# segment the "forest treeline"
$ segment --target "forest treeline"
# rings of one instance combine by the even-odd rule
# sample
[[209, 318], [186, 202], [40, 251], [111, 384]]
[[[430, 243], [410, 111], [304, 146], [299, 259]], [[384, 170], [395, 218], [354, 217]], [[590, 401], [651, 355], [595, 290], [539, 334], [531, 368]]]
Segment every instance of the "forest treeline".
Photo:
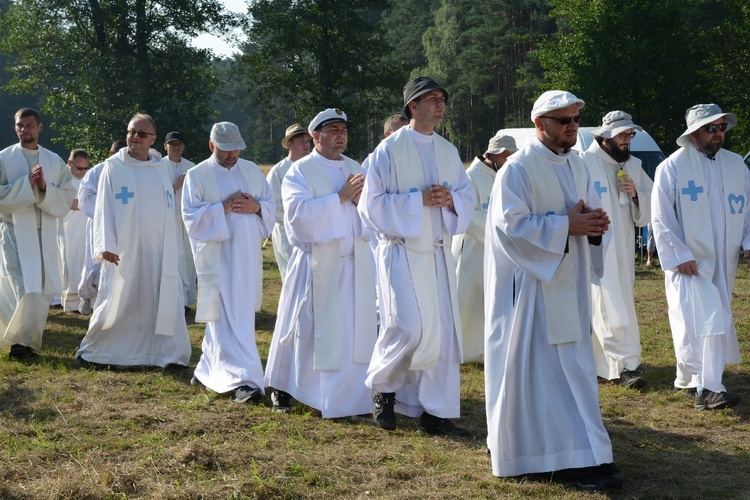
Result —
[[[279, 143], [287, 125], [296, 121], [305, 124], [321, 109], [340, 106], [354, 124], [347, 154], [361, 161], [381, 138], [383, 119], [402, 110], [402, 85], [420, 73], [434, 78], [449, 89], [448, 113], [440, 131], [457, 146], [464, 161], [483, 152], [489, 138], [500, 128], [532, 126], [528, 115], [538, 93], [551, 88], [568, 89], [586, 101], [583, 125], [598, 125], [604, 112], [624, 109], [657, 140], [667, 154], [677, 148], [674, 141], [685, 128], [684, 111], [697, 102], [715, 102], [739, 116], [740, 124], [728, 137], [727, 146], [740, 154], [750, 148], [747, 102], [750, 80], [745, 77], [750, 61], [750, 5], [744, 0], [375, 0], [249, 0], [246, 15], [228, 13], [218, 0], [0, 0], [0, 45], [3, 93], [34, 96], [58, 139], [66, 148], [85, 147], [101, 159], [113, 139], [120, 137], [129, 118], [134, 112], [146, 112], [155, 117], [161, 133], [180, 129], [194, 145], [189, 153], [195, 160], [208, 155], [206, 130], [219, 118], [240, 124], [249, 147], [244, 155], [259, 163], [273, 163], [284, 155]], [[208, 51], [192, 47], [190, 41], [203, 31], [226, 37], [239, 28], [245, 36], [240, 55], [219, 60]]]

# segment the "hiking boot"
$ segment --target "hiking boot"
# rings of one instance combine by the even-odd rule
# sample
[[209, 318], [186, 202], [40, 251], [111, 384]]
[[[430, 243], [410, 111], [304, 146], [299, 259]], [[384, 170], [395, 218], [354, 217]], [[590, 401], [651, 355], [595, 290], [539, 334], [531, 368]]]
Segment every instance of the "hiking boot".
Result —
[[396, 419], [394, 409], [394, 405], [396, 404], [395, 393], [381, 393], [373, 391], [373, 408], [372, 415], [374, 420], [379, 427], [388, 430], [394, 430], [396, 427]]
[[291, 397], [289, 393], [283, 391], [277, 390], [273, 390], [271, 394], [272, 410], [281, 413], [286, 413], [291, 410]]
[[423, 430], [427, 433], [433, 435], [458, 436], [469, 436], [470, 432], [466, 429], [455, 426], [451, 420], [435, 416], [425, 412], [423, 412], [420, 418], [420, 424]]
[[642, 389], [647, 385], [647, 381], [639, 375], [640, 371], [624, 369], [620, 377], [620, 386], [631, 389]]
[[719, 393], [704, 389], [700, 395], [696, 393], [694, 401], [694, 407], [696, 410], [713, 409], [719, 409], [730, 408], [737, 405], [740, 401], [740, 396], [734, 393], [722, 392]]
[[245, 385], [239, 387], [234, 390], [235, 396], [234, 401], [240, 403], [244, 403], [249, 401], [256, 402], [262, 399], [262, 395], [261, 390]]
[[30, 347], [19, 344], [13, 344], [10, 349], [9, 354], [9, 358], [18, 360], [21, 359], [26, 359], [38, 356], [38, 354], [32, 349]]

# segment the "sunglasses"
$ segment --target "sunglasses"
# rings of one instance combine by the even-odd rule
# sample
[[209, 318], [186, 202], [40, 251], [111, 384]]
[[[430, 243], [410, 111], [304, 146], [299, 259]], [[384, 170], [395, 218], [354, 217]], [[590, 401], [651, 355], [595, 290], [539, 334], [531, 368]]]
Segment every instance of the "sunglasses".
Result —
[[72, 166], [75, 167], [76, 170], [81, 171], [86, 171], [90, 169], [92, 167], [82, 167], [73, 163], [72, 162]]
[[562, 117], [564, 118], [552, 117], [543, 115], [538, 118], [548, 119], [556, 121], [562, 125], [567, 125], [571, 123], [571, 121], [576, 122], [574, 123], [579, 123], [582, 117], [580, 113], [573, 117]]
[[154, 133], [150, 133], [142, 131], [130, 130], [126, 131], [127, 136], [128, 136], [132, 137], [137, 135], [140, 138], [148, 138], [146, 137], [153, 135], [157, 135]]
[[716, 124], [711, 124], [705, 125], [701, 128], [703, 128], [710, 134], [712, 134], [718, 131], [724, 132], [728, 129], [728, 125], [725, 121], [724, 123]]
[[630, 132], [623, 132], [618, 134], [618, 138], [621, 140], [625, 140], [628, 138], [633, 139], [636, 135], [636, 130], [634, 130]]

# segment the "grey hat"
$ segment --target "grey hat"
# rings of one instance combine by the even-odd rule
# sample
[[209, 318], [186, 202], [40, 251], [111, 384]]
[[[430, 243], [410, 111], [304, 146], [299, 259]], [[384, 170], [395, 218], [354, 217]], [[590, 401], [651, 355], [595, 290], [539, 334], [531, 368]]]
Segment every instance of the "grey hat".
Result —
[[631, 115], [623, 111], [611, 111], [604, 116], [602, 120], [602, 126], [591, 131], [591, 134], [596, 137], [601, 137], [606, 139], [610, 139], [615, 136], [630, 129], [636, 129], [643, 132], [643, 128], [633, 123]]
[[317, 114], [311, 121], [308, 127], [308, 133], [312, 136], [313, 131], [317, 130], [326, 124], [336, 122], [344, 122], [349, 129], [353, 124], [347, 120], [347, 114], [338, 108], [329, 108]]
[[213, 125], [210, 134], [210, 139], [215, 147], [222, 151], [229, 151], [242, 150], [246, 149], [246, 144], [242, 138], [238, 126], [230, 122], [220, 122]]
[[701, 127], [723, 117], [728, 125], [727, 130], [736, 126], [738, 121], [736, 115], [732, 113], [724, 113], [718, 105], [714, 104], [697, 104], [687, 110], [685, 116], [687, 128], [679, 138], [675, 141], [679, 146], [683, 147], [691, 143], [690, 135]]
[[411, 118], [411, 113], [408, 108], [408, 104], [420, 96], [432, 90], [440, 90], [444, 93], [445, 102], [447, 103], [449, 96], [447, 91], [435, 81], [428, 77], [420, 76], [406, 83], [403, 90], [404, 104], [404, 114], [409, 118]]
[[585, 102], [568, 91], [552, 90], [543, 93], [534, 104], [531, 115], [532, 123], [535, 118], [546, 114], [547, 112], [566, 107], [576, 103], [579, 110], [585, 106]]
[[514, 152], [518, 151], [515, 140], [513, 137], [506, 135], [496, 135], [490, 139], [487, 151], [483, 154], [486, 156], [488, 154], [501, 154], [505, 151]]
[[178, 140], [184, 143], [185, 142], [183, 136], [180, 132], [176, 131], [172, 131], [167, 134], [165, 138], [165, 144], [167, 144], [172, 141]]

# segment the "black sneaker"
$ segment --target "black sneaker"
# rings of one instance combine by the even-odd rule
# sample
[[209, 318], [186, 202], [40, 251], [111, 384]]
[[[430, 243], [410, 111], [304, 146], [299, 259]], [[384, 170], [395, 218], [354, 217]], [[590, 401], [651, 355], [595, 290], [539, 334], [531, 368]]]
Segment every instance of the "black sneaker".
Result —
[[190, 385], [192, 386], [199, 387], [204, 387], [204, 384], [194, 375], [193, 375], [190, 381]]
[[420, 424], [422, 428], [426, 433], [434, 435], [457, 436], [469, 436], [470, 432], [466, 429], [455, 426], [451, 420], [435, 416], [425, 412], [423, 412], [420, 418]]
[[273, 390], [271, 394], [272, 410], [281, 413], [288, 413], [291, 409], [291, 397], [289, 393], [283, 391], [277, 390]]
[[19, 344], [15, 344], [11, 346], [9, 353], [9, 358], [14, 359], [26, 359], [39, 356], [32, 348]]
[[713, 409], [719, 409], [730, 408], [737, 405], [740, 401], [740, 396], [734, 393], [722, 392], [719, 393], [704, 389], [701, 394], [696, 394], [694, 401], [694, 407], [696, 410]]
[[76, 359], [82, 369], [101, 370], [105, 370], [109, 368], [108, 365], [92, 362], [86, 360], [80, 356]]
[[381, 393], [373, 391], [373, 407], [372, 416], [377, 425], [382, 428], [388, 430], [392, 430], [396, 429], [396, 419], [394, 409], [394, 405], [397, 403], [395, 399], [395, 393]]
[[695, 387], [690, 388], [686, 388], [674, 387], [674, 392], [677, 393], [684, 395], [689, 401], [694, 401], [695, 399], [696, 394], [697, 390]]
[[643, 388], [647, 385], [647, 381], [639, 375], [640, 371], [624, 369], [620, 377], [620, 386], [631, 389], [639, 389]]
[[262, 399], [262, 395], [261, 390], [245, 385], [239, 387], [234, 390], [235, 396], [234, 401], [240, 403], [244, 403], [249, 401], [256, 402]]
[[566, 484], [566, 487], [574, 488], [578, 490], [594, 492], [602, 492], [618, 490], [622, 489], [623, 485], [623, 479], [617, 474], [608, 476], [587, 478], [577, 480]]

